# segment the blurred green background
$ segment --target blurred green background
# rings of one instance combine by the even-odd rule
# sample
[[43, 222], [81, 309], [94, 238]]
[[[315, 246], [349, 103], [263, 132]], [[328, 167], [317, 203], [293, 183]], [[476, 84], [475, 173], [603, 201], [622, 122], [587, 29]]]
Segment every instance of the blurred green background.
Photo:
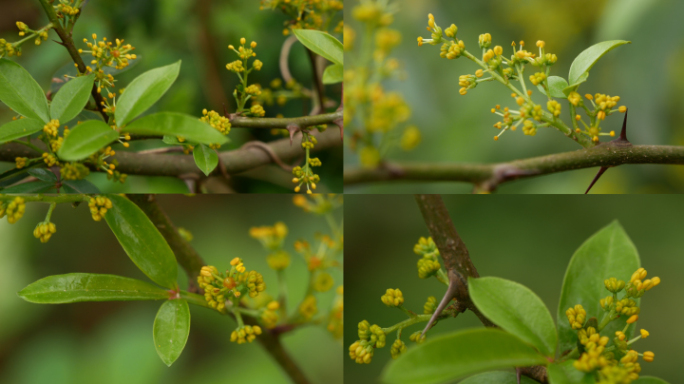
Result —
[[[642, 363], [642, 375], [658, 376], [671, 383], [681, 383], [681, 345], [684, 341], [681, 325], [684, 310], [680, 304], [684, 299], [684, 263], [681, 213], [684, 209], [684, 197], [678, 196], [547, 196], [539, 197], [494, 195], [490, 196], [445, 196], [445, 202], [458, 231], [468, 248], [480, 276], [498, 276], [524, 284], [541, 297], [555, 319], [565, 270], [574, 251], [590, 236], [614, 220], [619, 220], [639, 251], [642, 266], [648, 270], [650, 276], [660, 276], [663, 283], [642, 298], [642, 309], [638, 326], [652, 332], [650, 337], [635, 344], [637, 351], [653, 351], [656, 357], [653, 363]], [[413, 196], [365, 196], [351, 195], [345, 197], [346, 245], [345, 272], [345, 352], [357, 338], [357, 324], [365, 319], [386, 328], [406, 318], [400, 310], [386, 307], [380, 299], [387, 288], [400, 288], [404, 295], [406, 308], [422, 313], [422, 308], [428, 296], [435, 296], [440, 300], [446, 287], [435, 279], [422, 280], [418, 276], [416, 265], [418, 256], [413, 253], [413, 246], [420, 236], [429, 235]], [[377, 350], [370, 365], [358, 365], [346, 355], [344, 365], [345, 381], [356, 383], [376, 383], [382, 369], [391, 358], [389, 349], [396, 336], [388, 334], [387, 347]], [[455, 318], [442, 321], [429, 333], [428, 338], [447, 332], [481, 326], [476, 317], [469, 311]], [[410, 349], [415, 344], [407, 339], [410, 334], [423, 328], [423, 323], [406, 329], [402, 338]]]
[[[134, 383], [290, 383], [289, 379], [257, 342], [240, 345], [228, 341], [236, 322], [209, 309], [193, 306], [189, 340], [180, 358], [168, 369], [157, 356], [152, 339], [152, 324], [161, 302], [123, 302], [38, 305], [23, 301], [15, 294], [31, 282], [50, 275], [78, 272], [116, 274], [149, 281], [128, 258], [105, 222], [93, 222], [85, 203], [75, 209], [68, 205], [58, 205], [52, 217], [58, 232], [44, 245], [31, 235], [35, 224], [44, 219], [47, 204], [33, 203], [27, 205], [26, 215], [16, 224], [10, 226], [5, 219], [0, 222], [0, 378], [0, 383], [23, 384]], [[315, 232], [330, 233], [325, 218], [306, 213], [293, 205], [290, 196], [159, 196], [160, 203], [175, 224], [188, 230], [195, 236], [191, 243], [207, 263], [224, 269], [234, 257], [243, 257], [246, 267], [262, 272], [270, 296], [277, 296], [276, 273], [266, 265], [266, 252], [258, 241], [248, 236], [249, 228], [284, 221], [289, 229], [284, 248], [292, 253], [292, 264], [286, 271], [290, 302], [299, 302], [303, 297], [308, 279], [307, 263], [291, 248], [295, 240], [306, 239], [313, 243]], [[321, 325], [306, 327], [285, 335], [282, 340], [287, 350], [314, 383], [342, 383], [342, 344]], [[318, 295], [319, 314], [328, 314], [335, 295], [333, 290]], [[342, 271], [334, 270], [335, 287], [342, 284]], [[187, 278], [179, 267], [181, 287], [186, 288]], [[342, 211], [338, 210], [335, 215], [340, 221]]]
[[[98, 0], [88, 2], [74, 29], [74, 41], [79, 48], [87, 48], [82, 40], [94, 33], [112, 40], [119, 37], [136, 48], [134, 52], [142, 58], [134, 67], [116, 77], [118, 90], [137, 76], [148, 70], [182, 60], [181, 72], [178, 79], [162, 99], [146, 112], [173, 111], [185, 113], [200, 117], [204, 107], [222, 113], [224, 103], [230, 113], [236, 109], [232, 93], [239, 79], [225, 68], [226, 63], [234, 61], [238, 56], [227, 48], [229, 44], [238, 45], [241, 37], [258, 42], [257, 56], [264, 64], [262, 70], [249, 77], [266, 88], [272, 80], [280, 77], [278, 62], [281, 46], [286, 37], [282, 33], [287, 18], [281, 11], [259, 10], [260, 1], [216, 0]], [[51, 41], [58, 36], [52, 31], [48, 40], [38, 47], [29, 42], [24, 44], [22, 57], [11, 57], [25, 67], [44, 89], [48, 90], [54, 72], [71, 61], [66, 49]], [[19, 39], [16, 21], [23, 21], [35, 30], [48, 23], [38, 0], [24, 1], [2, 1], [3, 12], [0, 16], [0, 37], [12, 42]], [[105, 175], [97, 173], [87, 177], [104, 192], [186, 193], [188, 189], [181, 180], [167, 177], [131, 176], [124, 185], [108, 182]], [[241, 176], [233, 177], [233, 188], [240, 192], [291, 192], [291, 175], [274, 166], [267, 166]], [[317, 154], [324, 165], [320, 169], [322, 191], [342, 191], [342, 149], [337, 147]], [[292, 49], [289, 62], [292, 76], [310, 90], [312, 79], [309, 59], [302, 45], [297, 43]], [[222, 150], [235, 149], [252, 140], [270, 141], [284, 137], [271, 135], [270, 130], [236, 129], [228, 135], [232, 142], [223, 146]], [[284, 107], [264, 105], [267, 117], [274, 117], [278, 114], [293, 117], [309, 114], [310, 101], [292, 100]], [[327, 86], [327, 96], [339, 101], [340, 85]], [[0, 123], [10, 121], [12, 115], [4, 105], [0, 103]], [[12, 164], [0, 163], [0, 172], [11, 168]]]
[[[423, 142], [410, 153], [394, 149], [387, 157], [396, 161], [493, 163], [580, 149], [578, 145], [554, 129], [540, 129], [535, 137], [526, 136], [520, 131], [504, 133], [498, 142], [491, 140], [499, 131], [491, 126], [498, 120], [489, 111], [496, 104], [516, 106], [510, 97], [510, 91], [498, 83], [483, 83], [463, 96], [458, 94], [458, 76], [475, 73], [476, 65], [468, 59], [448, 60], [439, 58], [439, 48], [427, 45], [419, 48], [416, 41], [417, 36], [430, 37], [426, 31], [428, 13], [433, 13], [437, 24], [445, 28], [454, 22], [458, 27], [458, 35], [470, 52], [477, 52], [478, 35], [491, 32], [493, 45], [501, 45], [510, 55], [510, 42], [524, 40], [532, 47], [537, 40], [546, 40], [546, 52], [556, 53], [559, 59], [550, 74], [566, 77], [573, 59], [586, 48], [600, 41], [619, 39], [633, 42], [609, 53], [595, 65], [587, 82], [579, 88], [579, 93], [602, 93], [621, 97], [620, 105], [629, 106], [628, 138], [636, 144], [684, 145], [683, 79], [681, 65], [684, 55], [684, 2], [672, 0], [578, 0], [574, 1], [522, 0], [445, 1], [433, 0], [391, 0], [398, 8], [391, 27], [402, 33], [402, 43], [391, 54], [400, 60], [406, 75], [406, 80], [385, 82], [387, 89], [401, 92], [412, 109], [412, 117], [408, 123], [417, 125], [423, 132]], [[662, 165], [629, 165], [611, 169], [593, 189], [593, 193], [668, 193], [684, 191], [684, 167]], [[502, 193], [583, 193], [598, 169], [587, 169], [504, 184], [498, 191]], [[461, 183], [392, 183], [381, 185], [352, 186], [345, 189], [351, 193], [470, 193], [471, 185]], [[604, 121], [604, 131], [620, 130], [623, 114], [615, 114]], [[345, 22], [361, 33], [351, 15], [353, 4], [346, 4]], [[357, 156], [345, 150], [345, 165], [358, 165]], [[567, 103], [563, 101], [562, 118], [569, 124]], [[353, 63], [350, 54], [346, 62]]]

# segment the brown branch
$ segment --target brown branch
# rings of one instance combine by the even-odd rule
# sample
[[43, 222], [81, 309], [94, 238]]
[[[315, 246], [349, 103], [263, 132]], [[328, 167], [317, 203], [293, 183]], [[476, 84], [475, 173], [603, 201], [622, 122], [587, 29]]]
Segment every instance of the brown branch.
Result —
[[279, 128], [287, 128], [288, 126], [295, 125], [300, 128], [304, 128], [316, 125], [325, 124], [336, 124], [337, 120], [343, 117], [343, 111], [340, 110], [332, 113], [292, 118], [266, 118], [244, 117], [236, 116], [233, 114], [229, 115], [232, 128], [266, 128], [270, 129]]
[[215, 45], [216, 40], [212, 34], [211, 27], [212, 0], [201, 0], [197, 2], [197, 11], [199, 18], [199, 45], [204, 57], [204, 86], [202, 87], [213, 109], [217, 111], [220, 105], [230, 109], [231, 101], [226, 95], [219, 69], [222, 66], [218, 65], [219, 60]]

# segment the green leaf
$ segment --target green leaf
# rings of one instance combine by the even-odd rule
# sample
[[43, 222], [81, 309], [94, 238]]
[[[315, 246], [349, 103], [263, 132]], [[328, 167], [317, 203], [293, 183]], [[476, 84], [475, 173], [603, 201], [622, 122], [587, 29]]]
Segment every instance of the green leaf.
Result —
[[60, 91], [53, 97], [50, 107], [51, 118], [58, 120], [62, 123], [67, 123], [77, 116], [83, 110], [89, 99], [93, 86], [95, 74], [74, 78], [61, 87]]
[[186, 300], [182, 299], [176, 299], [174, 300], [169, 300], [162, 304], [155, 318], [153, 329], [153, 334], [154, 342], [158, 355], [167, 366], [170, 366], [177, 360], [184, 348], [188, 338], [190, 327], [190, 311]]
[[[567, 98], [567, 95], [562, 91], [569, 86], [567, 82], [564, 78], [558, 76], [549, 76], [547, 80], [550, 95], [555, 98]], [[544, 95], [546, 92], [541, 84], [537, 85], [537, 87]]]
[[58, 180], [55, 174], [49, 170], [45, 168], [32, 168], [28, 170], [29, 174], [42, 181], [56, 183]]
[[325, 84], [332, 84], [339, 83], [343, 81], [343, 65], [338, 64], [334, 64], [327, 67], [326, 68], [323, 74], [322, 81]]
[[[2, 193], [41, 193], [50, 191], [56, 188], [56, 182], [34, 181], [36, 182], [29, 182], [16, 185], [2, 189]], [[57, 192], [56, 190], [52, 192]]]
[[189, 115], [172, 112], [162, 112], [143, 117], [134, 121], [123, 129], [127, 132], [144, 135], [159, 135], [180, 136], [186, 139], [205, 144], [224, 144], [229, 140], [219, 132], [208, 124], [201, 121], [197, 118]]
[[83, 194], [99, 194], [100, 191], [95, 185], [84, 179], [82, 180], [73, 180], [63, 181], [62, 186], [66, 193]]
[[[640, 261], [636, 248], [620, 224], [616, 220], [585, 241], [575, 253], [569, 263], [564, 279], [557, 315], [558, 330], [561, 353], [576, 346], [577, 340], [576, 331], [572, 330], [565, 313], [568, 308], [581, 304], [587, 312], [587, 319], [594, 317], [600, 320], [603, 310], [600, 306], [599, 300], [611, 294], [605, 289], [604, 280], [613, 277], [626, 281], [630, 280], [631, 274], [640, 267]], [[625, 327], [627, 319], [623, 316], [613, 321], [602, 331], [602, 335], [612, 335]], [[626, 334], [629, 339], [636, 324], [632, 324]]]
[[25, 118], [21, 119], [15, 120], [1, 126], [0, 127], [0, 144], [21, 138], [42, 130], [45, 124], [43, 121], [30, 118]]
[[650, 376], [641, 376], [636, 380], [631, 383], [632, 384], [669, 384], [669, 383], [659, 378], [654, 377]]
[[166, 135], [164, 135], [162, 139], [162, 140], [165, 144], [172, 145], [182, 145], [185, 143], [181, 143], [176, 136]]
[[119, 133], [104, 122], [95, 120], [89, 120], [74, 127], [64, 141], [57, 154], [59, 158], [65, 161], [76, 161], [84, 159], [114, 141], [119, 137]]
[[178, 76], [181, 64], [181, 60], [170, 65], [153, 69], [142, 74], [132, 81], [125, 89], [122, 95], [118, 98], [115, 113], [115, 121], [119, 127], [123, 126], [144, 112], [160, 99], [176, 80]]
[[532, 347], [515, 336], [498, 329], [487, 328], [462, 331], [451, 333], [434, 338], [410, 349], [385, 367], [382, 378], [384, 382], [395, 384], [419, 384], [441, 383], [454, 380], [469, 375], [489, 370], [507, 368], [518, 366], [545, 365], [548, 361]]
[[[517, 380], [516, 373], [510, 372], [493, 371], [479, 374], [472, 376], [458, 383], [460, 384], [518, 384]], [[522, 384], [538, 384], [537, 382], [523, 375], [520, 382]]]
[[612, 49], [622, 45], [631, 43], [632, 42], [621, 40], [613, 40], [599, 43], [588, 48], [578, 55], [573, 62], [570, 69], [568, 81], [570, 86], [565, 89], [565, 94], [569, 94], [572, 91], [576, 90], [578, 86], [588, 79], [589, 71], [599, 59]]
[[137, 267], [152, 280], [163, 287], [173, 289], [177, 288], [177, 266], [175, 256], [169, 245], [151, 221], [139, 207], [124, 197], [117, 195], [107, 195], [113, 205], [104, 216], [109, 226], [123, 248]]
[[300, 42], [310, 50], [336, 64], [343, 65], [343, 45], [333, 36], [325, 32], [315, 30], [301, 29], [292, 30]]
[[46, 123], [50, 120], [50, 116], [47, 99], [42, 89], [38, 84], [24, 68], [18, 64], [4, 58], [0, 60], [0, 100], [17, 113], [28, 118], [32, 118], [40, 120]]
[[195, 162], [198, 167], [204, 174], [208, 176], [214, 170], [218, 164], [218, 156], [215, 150], [210, 148], [204, 144], [200, 144], [194, 147], [193, 154]]
[[25, 167], [21, 169], [14, 168], [4, 172], [0, 174], [0, 188], [8, 186], [13, 184], [29, 176], [25, 174], [27, 174], [29, 168], [42, 165], [38, 163], [34, 163]]
[[71, 303], [89, 301], [115, 301], [138, 300], [160, 300], [169, 298], [169, 292], [159, 287], [143, 281], [115, 275], [79, 273], [71, 273], [62, 275], [48, 276], [29, 285], [18, 293], [21, 298], [32, 303], [49, 304]]
[[550, 384], [595, 384], [595, 379], [593, 374], [583, 372], [576, 369], [573, 365], [574, 359], [560, 363], [555, 363], [547, 365], [547, 370]]
[[501, 328], [535, 347], [543, 354], [548, 357], [554, 357], [558, 339], [555, 326], [551, 315], [543, 302], [536, 294], [526, 287], [515, 282], [495, 277], [468, 278], [469, 292], [472, 300], [484, 315]]

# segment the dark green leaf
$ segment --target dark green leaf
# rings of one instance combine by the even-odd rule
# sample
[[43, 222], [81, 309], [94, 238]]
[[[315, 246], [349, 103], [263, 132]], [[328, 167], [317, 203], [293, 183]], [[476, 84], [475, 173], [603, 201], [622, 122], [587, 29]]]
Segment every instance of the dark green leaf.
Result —
[[175, 256], [169, 245], [151, 221], [139, 207], [124, 197], [117, 195], [108, 195], [113, 207], [106, 212], [105, 218], [112, 231], [125, 251], [142, 272], [146, 274], [151, 280], [164, 287], [173, 289], [177, 288], [177, 266]]
[[[56, 182], [34, 181], [36, 182], [29, 182], [16, 185], [2, 189], [2, 193], [8, 193], [6, 194], [15, 193], [41, 193], [50, 191], [56, 188]], [[52, 192], [57, 192], [56, 190]]]
[[[568, 308], [581, 304], [587, 312], [587, 318], [595, 317], [599, 319], [603, 312], [599, 300], [611, 294], [605, 289], [604, 280], [613, 277], [626, 281], [630, 280], [631, 274], [640, 267], [640, 261], [636, 248], [620, 224], [615, 221], [595, 234], [583, 243], [573, 256], [567, 268], [562, 288], [557, 317], [558, 329], [561, 353], [576, 346], [577, 339], [576, 331], [572, 330], [565, 313]], [[615, 331], [624, 329], [627, 319], [623, 316], [612, 322], [601, 332], [605, 335], [614, 335]], [[628, 337], [634, 331], [634, 323], [626, 333]]]
[[326, 68], [323, 74], [322, 81], [325, 84], [332, 84], [339, 83], [343, 81], [343, 66], [338, 64], [334, 64], [327, 67]]
[[31, 284], [17, 294], [25, 300], [33, 303], [52, 304], [68, 303], [88, 301], [114, 301], [137, 300], [160, 300], [169, 298], [169, 292], [157, 286], [138, 280], [115, 275], [78, 273], [50, 276], [39, 280]]
[[668, 384], [667, 382], [659, 378], [648, 376], [641, 376], [640, 378], [632, 382], [631, 384]]
[[565, 94], [568, 94], [572, 91], [576, 90], [578, 86], [588, 79], [589, 71], [599, 59], [611, 50], [619, 46], [630, 43], [629, 41], [617, 40], [612, 40], [599, 43], [588, 48], [578, 55], [573, 62], [570, 69], [568, 81], [570, 86], [565, 89]]
[[115, 121], [119, 127], [123, 126], [147, 110], [162, 97], [175, 81], [178, 76], [181, 64], [181, 60], [170, 65], [153, 69], [142, 74], [135, 79], [126, 87], [124, 92], [118, 99], [115, 114]]
[[210, 148], [204, 144], [200, 144], [194, 147], [193, 154], [195, 162], [199, 169], [207, 176], [215, 169], [218, 164], [218, 156], [215, 150]]
[[38, 84], [25, 69], [15, 62], [2, 58], [0, 61], [0, 100], [17, 113], [28, 118], [32, 118], [40, 120], [46, 123], [50, 120], [50, 115], [46, 96], [41, 88]]
[[383, 382], [397, 384], [420, 384], [441, 383], [488, 370], [508, 368], [518, 366], [547, 365], [547, 360], [532, 347], [515, 336], [501, 330], [488, 328], [461, 331], [440, 336], [413, 347], [386, 366], [383, 372]]
[[41, 165], [36, 163], [28, 166], [21, 169], [14, 168], [4, 172], [0, 174], [0, 191], [4, 187], [11, 185], [29, 176], [27, 174], [29, 168]]
[[98, 188], [87, 180], [83, 179], [84, 180], [72, 180], [64, 181], [62, 185], [66, 193], [83, 194], [99, 194], [100, 192]]
[[562, 363], [554, 363], [547, 366], [547, 370], [550, 384], [595, 384], [595, 379], [593, 374], [583, 372], [576, 369], [573, 365], [574, 360], [570, 360]]
[[143, 117], [134, 121], [123, 129], [124, 131], [137, 134], [146, 135], [159, 135], [180, 136], [186, 139], [205, 144], [224, 144], [229, 140], [218, 131], [207, 124], [192, 116], [184, 114], [172, 112], [162, 112]]
[[50, 107], [51, 118], [58, 120], [62, 123], [66, 123], [70, 121], [80, 113], [88, 102], [93, 86], [95, 73], [87, 76], [77, 77], [67, 82], [53, 98]]
[[343, 65], [343, 45], [333, 36], [325, 32], [307, 29], [295, 29], [293, 32], [301, 43], [313, 52], [327, 59], [335, 64]]
[[24, 118], [15, 120], [1, 126], [0, 127], [0, 144], [21, 138], [42, 130], [45, 124], [43, 121], [30, 118]]
[[[568, 83], [564, 78], [556, 76], [549, 76], [547, 80], [550, 95], [555, 98], [567, 98], [567, 95], [562, 91], [568, 87]], [[541, 84], [536, 86], [544, 95], [546, 92]]]
[[59, 158], [65, 161], [77, 161], [86, 158], [92, 154], [116, 140], [119, 136], [118, 132], [114, 130], [104, 122], [95, 120], [89, 120], [89, 121], [79, 124], [72, 129], [59, 150], [58, 153]]
[[484, 277], [480, 278], [469, 278], [468, 282], [471, 299], [484, 315], [503, 329], [534, 346], [543, 354], [548, 357], [554, 357], [558, 339], [552, 316], [540, 298], [528, 288], [515, 282], [495, 277]]
[[[517, 375], [513, 372], [508, 372], [495, 371], [491, 372], [487, 372], [475, 375], [468, 378], [460, 382], [459, 384], [517, 384]], [[538, 384], [537, 382], [523, 375], [520, 382], [522, 384]]]
[[58, 180], [55, 174], [51, 171], [45, 168], [32, 168], [28, 170], [28, 173], [32, 176], [42, 181], [56, 183]]
[[154, 343], [159, 356], [166, 365], [170, 366], [177, 360], [184, 348], [188, 338], [190, 327], [190, 312], [186, 300], [182, 299], [167, 300], [160, 308], [154, 321], [153, 332]]

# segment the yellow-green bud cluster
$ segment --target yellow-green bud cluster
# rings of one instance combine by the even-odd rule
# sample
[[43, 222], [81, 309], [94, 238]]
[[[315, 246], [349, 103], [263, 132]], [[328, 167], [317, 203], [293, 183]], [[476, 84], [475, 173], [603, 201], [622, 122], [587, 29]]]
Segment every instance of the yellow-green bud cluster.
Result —
[[480, 48], [485, 49], [489, 48], [491, 45], [492, 39], [491, 34], [487, 33], [479, 35], [478, 41]]
[[250, 227], [250, 236], [258, 240], [266, 248], [270, 250], [280, 250], [283, 242], [288, 233], [288, 227], [282, 222], [278, 222], [271, 226]]
[[241, 258], [234, 258], [231, 262], [231, 269], [227, 270], [225, 274], [219, 272], [217, 268], [213, 266], [203, 266], [197, 279], [199, 287], [204, 290], [205, 298], [209, 306], [221, 312], [225, 311], [227, 302], [237, 306], [239, 298], [244, 294], [248, 294], [252, 298], [256, 297], [267, 288], [261, 274], [255, 271], [251, 271], [247, 272]]
[[538, 85], [542, 83], [546, 80], [547, 77], [545, 73], [543, 72], [537, 72], [529, 77], [529, 78], [533, 85]]
[[386, 290], [386, 292], [381, 298], [382, 302], [389, 307], [397, 307], [402, 306], [404, 302], [404, 298], [402, 292], [398, 289], [390, 289], [392, 288]]
[[386, 336], [382, 328], [377, 325], [370, 325], [367, 320], [364, 320], [358, 324], [358, 334], [360, 339], [351, 345], [349, 349], [350, 358], [361, 364], [365, 363], [370, 364], [375, 348], [383, 348], [386, 344]]
[[72, 16], [77, 15], [80, 11], [80, 9], [74, 6], [73, 3], [74, 0], [60, 0], [54, 7], [55, 11], [59, 14], [63, 15]]
[[524, 134], [527, 135], [531, 136], [535, 136], [537, 131], [537, 127], [532, 120], [524, 120], [522, 129]]
[[441, 267], [440, 263], [436, 260], [424, 257], [424, 258], [418, 260], [417, 266], [419, 277], [425, 279], [430, 277], [434, 275], [439, 271]]
[[625, 282], [623, 280], [619, 280], [613, 277], [610, 278], [605, 280], [604, 279], [604, 284], [607, 290], [613, 293], [617, 293], [621, 291], [625, 286]]
[[643, 294], [656, 286], [660, 284], [660, 277], [654, 277], [651, 279], [645, 279], [647, 275], [647, 271], [643, 268], [639, 268], [638, 270], [634, 272], [631, 278], [629, 283], [625, 287], [625, 291], [627, 296], [637, 298], [643, 296]]
[[283, 270], [287, 268], [290, 264], [291, 260], [289, 253], [284, 250], [279, 250], [269, 254], [267, 257], [267, 262], [270, 268], [276, 270]]
[[0, 218], [7, 216], [7, 221], [11, 224], [15, 223], [22, 218], [25, 212], [26, 205], [25, 204], [25, 199], [21, 197], [15, 197], [9, 204], [5, 205], [6, 203], [0, 200]]
[[262, 313], [260, 317], [261, 321], [267, 329], [271, 329], [275, 327], [279, 320], [278, 309], [281, 307], [277, 301], [270, 301], [267, 305]]
[[49, 136], [52, 137], [56, 137], [58, 134], [58, 129], [60, 124], [58, 120], [53, 119], [49, 122], [43, 127], [43, 132]]
[[260, 327], [256, 325], [253, 326], [247, 325], [246, 326], [240, 327], [233, 331], [230, 338], [231, 342], [236, 342], [237, 344], [250, 343], [257, 338], [255, 337], [263, 333]]
[[48, 242], [50, 238], [56, 231], [56, 227], [54, 223], [48, 222], [42, 222], [37, 225], [33, 233], [34, 237], [38, 238], [43, 243]]
[[574, 308], [570, 308], [566, 311], [566, 315], [570, 324], [573, 329], [580, 329], [583, 327], [586, 320], [586, 312], [581, 304], [577, 304]]
[[253, 298], [257, 296], [261, 292], [265, 290], [266, 286], [263, 280], [263, 276], [259, 273], [255, 271], [250, 271], [247, 276], [247, 281], [248, 295]]
[[407, 348], [404, 342], [399, 339], [396, 339], [392, 345], [390, 350], [392, 358], [395, 359], [405, 352]]
[[424, 312], [424, 314], [430, 314], [434, 313], [437, 307], [437, 301], [435, 297], [433, 296], [429, 296], [423, 308]]
[[112, 208], [111, 200], [103, 196], [98, 196], [96, 197], [91, 197], [88, 204], [93, 220], [97, 221], [101, 221], [106, 213], [108, 209]]
[[20, 169], [26, 166], [28, 159], [29, 158], [23, 157], [17, 157], [15, 158], [16, 168], [19, 169]]
[[410, 340], [419, 344], [425, 341], [427, 336], [428, 335], [422, 335], [422, 331], [417, 331], [413, 333], [412, 333], [409, 338]]
[[89, 175], [90, 171], [86, 166], [81, 163], [65, 163], [60, 169], [60, 175], [63, 180], [81, 180]]
[[440, 49], [440, 57], [445, 58], [451, 60], [459, 58], [465, 50], [465, 43], [461, 40], [456, 41], [451, 41], [444, 43]]
[[332, 288], [334, 284], [334, 279], [328, 272], [318, 271], [313, 279], [312, 284], [313, 289], [319, 292], [326, 292]]
[[554, 100], [551, 100], [547, 102], [547, 109], [556, 117], [560, 116], [561, 110], [561, 104]]
[[436, 274], [440, 270], [441, 266], [438, 260], [439, 252], [434, 242], [431, 237], [426, 238], [421, 236], [417, 244], [414, 245], [414, 253], [422, 256], [422, 258], [418, 260], [417, 265], [418, 273], [420, 278], [428, 278]]
[[301, 303], [298, 309], [300, 314], [304, 320], [309, 320], [318, 312], [317, 301], [316, 297], [312, 295], [308, 295]]
[[200, 120], [207, 123], [215, 129], [221, 133], [225, 135], [229, 134], [231, 126], [229, 119], [212, 110], [208, 112], [206, 108], [202, 111], [203, 115]]
[[476, 87], [477, 86], [476, 75], [472, 75], [468, 74], [470, 75], [461, 75], [459, 78], [459, 86], [461, 87], [459, 91], [460, 94], [463, 95], [467, 94], [467, 91]]

